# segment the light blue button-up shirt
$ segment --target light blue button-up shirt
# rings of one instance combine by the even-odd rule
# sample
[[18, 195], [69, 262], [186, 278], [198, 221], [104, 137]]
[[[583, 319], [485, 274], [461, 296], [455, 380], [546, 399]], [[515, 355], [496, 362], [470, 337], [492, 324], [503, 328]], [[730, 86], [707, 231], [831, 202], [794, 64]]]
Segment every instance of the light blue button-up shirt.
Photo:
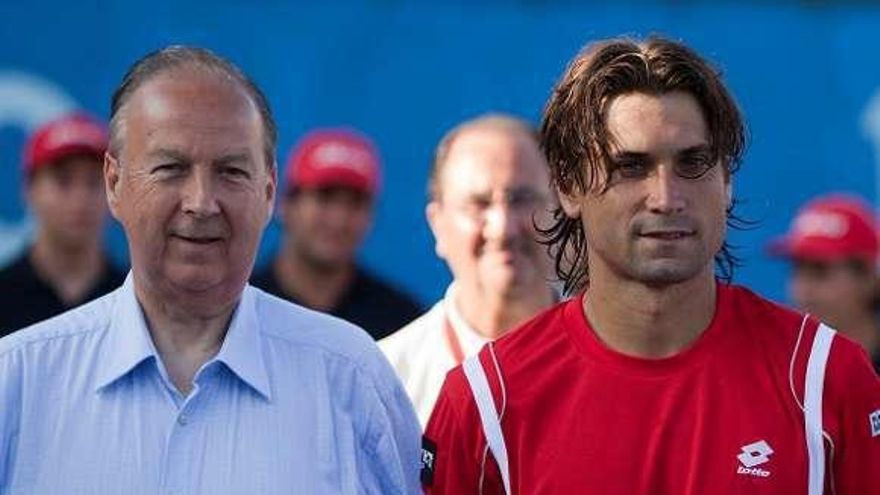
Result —
[[0, 339], [0, 494], [151, 494], [418, 494], [420, 434], [417, 418], [393, 370], [366, 333], [340, 320], [299, 307], [249, 286], [245, 288], [219, 353], [196, 373], [192, 392], [184, 397], [174, 388], [151, 339], [129, 275], [123, 287], [89, 304]]

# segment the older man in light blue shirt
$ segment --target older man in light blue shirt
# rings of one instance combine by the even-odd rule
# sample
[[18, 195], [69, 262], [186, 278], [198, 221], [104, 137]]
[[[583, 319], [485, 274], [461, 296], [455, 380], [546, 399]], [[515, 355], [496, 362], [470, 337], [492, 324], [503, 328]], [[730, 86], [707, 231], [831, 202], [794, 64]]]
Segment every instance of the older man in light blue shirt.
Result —
[[419, 428], [415, 414], [391, 368], [366, 333], [348, 323], [290, 304], [246, 285], [262, 230], [270, 218], [275, 189], [274, 126], [263, 95], [235, 66], [205, 50], [173, 47], [143, 58], [129, 71], [112, 101], [111, 148], [105, 160], [105, 180], [110, 208], [127, 233], [133, 268], [122, 288], [98, 300], [0, 340], [0, 494], [418, 494]]

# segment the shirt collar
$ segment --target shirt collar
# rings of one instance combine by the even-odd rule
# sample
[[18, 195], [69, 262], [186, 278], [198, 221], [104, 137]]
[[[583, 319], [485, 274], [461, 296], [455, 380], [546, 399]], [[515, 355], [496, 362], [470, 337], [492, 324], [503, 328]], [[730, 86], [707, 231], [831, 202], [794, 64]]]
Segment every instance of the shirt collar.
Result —
[[147, 358], [158, 356], [152, 341], [140, 306], [137, 301], [134, 288], [133, 276], [130, 271], [122, 286], [117, 290], [106, 339], [105, 349], [98, 365], [97, 376], [97, 390], [101, 390], [128, 373]]
[[[121, 288], [116, 291], [116, 298], [108, 331], [106, 346], [103, 357], [98, 365], [96, 390], [101, 390], [126, 375], [142, 362], [151, 357], [160, 360], [151, 338], [143, 313], [135, 294], [133, 276], [130, 271]], [[263, 358], [259, 320], [256, 316], [254, 289], [248, 285], [243, 292], [220, 350], [213, 360], [223, 362], [235, 375], [267, 400], [271, 399], [268, 375]]]
[[256, 290], [248, 284], [244, 290], [234, 314], [222, 346], [214, 360], [222, 362], [237, 376], [267, 400], [271, 400], [271, 389], [268, 372], [266, 367], [262, 345], [261, 328], [256, 309]]
[[446, 317], [459, 340], [465, 354], [469, 356], [476, 353], [483, 345], [489, 341], [470, 326], [465, 320], [463, 316], [458, 309], [455, 302], [456, 285], [453, 281], [449, 286], [444, 296], [443, 303]]

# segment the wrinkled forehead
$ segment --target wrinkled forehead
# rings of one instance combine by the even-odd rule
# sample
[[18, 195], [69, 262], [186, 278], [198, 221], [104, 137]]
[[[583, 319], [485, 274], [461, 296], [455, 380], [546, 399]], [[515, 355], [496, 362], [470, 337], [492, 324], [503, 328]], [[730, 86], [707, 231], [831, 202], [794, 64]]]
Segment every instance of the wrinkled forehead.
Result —
[[545, 194], [549, 192], [549, 172], [545, 161], [534, 140], [517, 132], [488, 128], [469, 130], [457, 137], [451, 145], [441, 175], [441, 188], [446, 195], [460, 195], [481, 194], [526, 189]]
[[127, 143], [137, 142], [148, 149], [159, 148], [168, 148], [194, 152], [209, 152], [218, 147], [259, 149], [262, 143], [262, 129], [259, 111], [243, 88], [235, 82], [217, 75], [195, 71], [177, 71], [159, 76], [140, 87], [131, 98], [125, 110], [125, 124], [123, 130], [123, 140]]

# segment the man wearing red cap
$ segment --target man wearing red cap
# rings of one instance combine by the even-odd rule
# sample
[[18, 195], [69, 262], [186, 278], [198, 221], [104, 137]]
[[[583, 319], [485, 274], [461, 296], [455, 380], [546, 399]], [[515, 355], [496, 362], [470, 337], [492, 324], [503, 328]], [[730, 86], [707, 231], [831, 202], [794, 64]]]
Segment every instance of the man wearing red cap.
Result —
[[106, 215], [106, 203], [102, 180], [102, 159], [107, 146], [107, 134], [103, 125], [85, 114], [72, 114], [52, 121], [38, 129], [28, 140], [24, 154], [23, 171], [27, 203], [37, 220], [38, 226], [33, 246], [0, 272], [0, 322], [0, 336], [50, 317], [113, 290], [122, 283], [123, 277], [110, 263], [102, 248], [102, 232]]
[[372, 143], [360, 133], [347, 129], [322, 129], [310, 133], [291, 151], [286, 171], [286, 193], [280, 204], [280, 217], [284, 231], [284, 241], [274, 262], [252, 277], [252, 284], [278, 296], [320, 311], [326, 312], [352, 322], [365, 329], [377, 340], [420, 315], [420, 306], [408, 296], [379, 279], [355, 263], [356, 252], [371, 224], [375, 198], [380, 186], [380, 173], [378, 153]]
[[772, 254], [790, 259], [792, 263], [792, 270], [788, 285], [789, 296], [801, 309], [813, 314], [858, 342], [872, 355], [875, 368], [880, 372], [880, 327], [878, 318], [878, 293], [876, 270], [878, 243], [876, 224], [872, 213], [864, 201], [851, 195], [833, 194], [815, 199], [804, 206], [793, 221], [789, 232], [783, 237], [772, 242], [769, 247]]

